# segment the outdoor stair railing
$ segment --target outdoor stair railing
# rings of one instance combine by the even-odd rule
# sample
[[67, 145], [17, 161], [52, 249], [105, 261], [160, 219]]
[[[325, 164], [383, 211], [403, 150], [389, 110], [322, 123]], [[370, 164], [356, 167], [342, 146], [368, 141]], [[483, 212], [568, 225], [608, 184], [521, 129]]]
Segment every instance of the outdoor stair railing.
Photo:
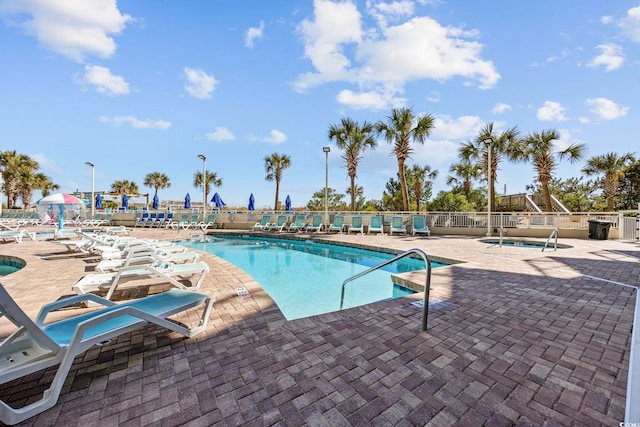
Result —
[[428, 308], [429, 302], [430, 285], [431, 277], [431, 261], [429, 256], [421, 249], [413, 248], [402, 253], [393, 258], [368, 269], [349, 278], [344, 281], [342, 286], [340, 308], [341, 310], [343, 308], [345, 288], [348, 283], [383, 267], [399, 260], [412, 254], [417, 254], [421, 256], [426, 265], [426, 274], [423, 304], [422, 331], [426, 331], [427, 329]]

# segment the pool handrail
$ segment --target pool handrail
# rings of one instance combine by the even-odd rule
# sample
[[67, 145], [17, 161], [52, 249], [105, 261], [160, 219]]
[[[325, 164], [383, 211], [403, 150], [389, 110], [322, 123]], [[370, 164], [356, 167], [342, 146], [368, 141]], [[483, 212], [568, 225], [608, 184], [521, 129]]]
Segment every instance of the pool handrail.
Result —
[[431, 260], [428, 254], [422, 250], [417, 248], [413, 248], [402, 253], [389, 260], [383, 262], [351, 277], [345, 280], [342, 285], [340, 308], [341, 310], [343, 308], [345, 288], [347, 283], [357, 279], [369, 273], [401, 259], [414, 253], [420, 255], [425, 262], [426, 266], [426, 274], [424, 295], [423, 304], [422, 331], [426, 331], [427, 329], [428, 308], [431, 277]]
[[557, 249], [558, 233], [558, 228], [554, 228], [553, 230], [547, 239], [544, 246], [541, 251], [544, 252], [545, 248], [549, 245], [550, 240], [555, 236], [554, 247], [554, 251], [558, 250]]

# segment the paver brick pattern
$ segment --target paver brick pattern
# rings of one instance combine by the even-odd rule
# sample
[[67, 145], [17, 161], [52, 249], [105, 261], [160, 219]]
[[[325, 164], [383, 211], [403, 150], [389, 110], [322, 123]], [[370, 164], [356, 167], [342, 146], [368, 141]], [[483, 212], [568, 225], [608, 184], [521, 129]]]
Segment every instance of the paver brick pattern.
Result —
[[[638, 245], [622, 242], [568, 241], [576, 248], [542, 253], [521, 248], [492, 247], [469, 238], [334, 235], [322, 238], [403, 249], [419, 247], [440, 256], [466, 262], [433, 271], [431, 297], [440, 301], [430, 304], [427, 332], [420, 332], [422, 310], [411, 304], [422, 294], [288, 322], [250, 276], [212, 255], [201, 254], [212, 269], [201, 288], [216, 297], [207, 332], [186, 340], [154, 325], [122, 336], [103, 346], [93, 348], [76, 359], [57, 406], [21, 424], [27, 426], [210, 426], [214, 425], [281, 426], [400, 426], [599, 425], [616, 426], [624, 417], [631, 332], [640, 269]], [[6, 288], [29, 314], [34, 316], [41, 305], [69, 294], [72, 283], [91, 271], [97, 260], [63, 252], [63, 248], [45, 241], [0, 245], [0, 252], [27, 259], [28, 267], [3, 279]], [[55, 373], [49, 370], [3, 385], [0, 398], [18, 407], [35, 400]], [[135, 230], [135, 235], [174, 239], [177, 231]], [[240, 299], [234, 289], [243, 285], [253, 297]], [[135, 295], [160, 290], [150, 283]], [[0, 338], [8, 335], [8, 325], [0, 320]], [[80, 308], [55, 314], [60, 318], [84, 310]], [[175, 319], [187, 323], [198, 318], [193, 314]]]

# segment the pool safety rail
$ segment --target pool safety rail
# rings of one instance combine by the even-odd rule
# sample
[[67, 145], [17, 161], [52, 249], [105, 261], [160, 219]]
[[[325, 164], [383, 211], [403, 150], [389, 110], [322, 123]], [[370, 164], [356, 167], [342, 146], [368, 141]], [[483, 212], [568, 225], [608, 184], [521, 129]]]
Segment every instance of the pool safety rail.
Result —
[[544, 252], [545, 248], [550, 244], [551, 239], [555, 237], [554, 244], [554, 251], [557, 251], [558, 241], [558, 230], [556, 227], [551, 233], [547, 239], [544, 246], [541, 251]]
[[427, 323], [429, 304], [429, 299], [431, 276], [431, 259], [422, 249], [412, 248], [392, 258], [353, 276], [345, 280], [342, 285], [340, 308], [341, 310], [343, 308], [345, 292], [345, 288], [348, 283], [383, 267], [399, 260], [412, 254], [417, 254], [421, 256], [426, 265], [426, 273], [423, 306], [422, 327], [422, 331], [427, 331]]

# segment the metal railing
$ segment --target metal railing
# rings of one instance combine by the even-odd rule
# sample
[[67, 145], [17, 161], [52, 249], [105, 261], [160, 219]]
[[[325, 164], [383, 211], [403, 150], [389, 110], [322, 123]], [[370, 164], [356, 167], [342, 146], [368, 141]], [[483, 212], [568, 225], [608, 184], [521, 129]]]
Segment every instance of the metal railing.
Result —
[[558, 239], [558, 228], [555, 228], [551, 233], [547, 239], [543, 248], [542, 247], [542, 252], [544, 252], [545, 248], [547, 248], [551, 240], [555, 235], [554, 247], [554, 251], [557, 251]]
[[428, 308], [429, 302], [430, 284], [431, 278], [431, 261], [429, 256], [421, 249], [414, 248], [404, 252], [389, 260], [370, 268], [347, 279], [343, 282], [341, 294], [340, 309], [342, 309], [344, 302], [345, 288], [348, 283], [383, 267], [399, 260], [412, 254], [419, 254], [425, 262], [426, 266], [426, 272], [425, 285], [423, 304], [422, 331], [426, 331], [427, 329]]

